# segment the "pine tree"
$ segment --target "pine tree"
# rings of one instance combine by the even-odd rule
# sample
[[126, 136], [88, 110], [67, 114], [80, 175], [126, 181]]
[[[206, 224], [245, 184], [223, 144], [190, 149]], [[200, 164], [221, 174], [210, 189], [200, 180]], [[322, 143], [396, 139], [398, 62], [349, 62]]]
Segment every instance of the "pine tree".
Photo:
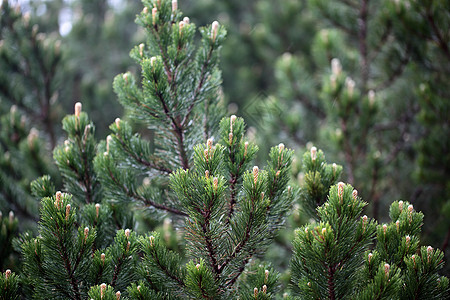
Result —
[[[314, 36], [307, 48], [291, 48], [277, 60], [275, 74], [277, 87], [262, 105], [268, 110], [259, 136], [264, 140], [279, 136], [289, 147], [295, 144], [302, 149], [311, 141], [328, 151], [336, 162], [344, 162], [346, 179], [367, 196], [373, 216], [383, 218], [379, 213], [389, 206], [390, 199], [401, 198], [408, 199], [428, 214], [444, 220], [427, 209], [432, 201], [442, 207], [445, 200], [437, 201], [442, 195], [446, 200], [448, 193], [441, 184], [434, 185], [422, 176], [411, 176], [417, 170], [431, 176], [439, 174], [438, 182], [446, 181], [445, 158], [440, 152], [448, 146], [447, 139], [442, 139], [448, 126], [439, 113], [447, 111], [447, 107], [440, 99], [449, 97], [444, 82], [448, 81], [448, 56], [449, 40], [448, 33], [441, 30], [449, 23], [448, 4], [440, 1], [332, 1], [312, 0], [307, 2], [303, 9], [297, 9], [297, 13], [305, 17], [313, 15], [317, 20], [311, 30]], [[444, 241], [448, 226], [439, 221], [441, 229], [435, 230], [434, 225], [426, 230]], [[434, 167], [430, 157], [439, 157]], [[415, 189], [410, 188], [410, 181], [415, 181]], [[434, 137], [434, 131], [440, 138]], [[431, 156], [430, 151], [437, 151]]]
[[[438, 272], [443, 266], [443, 252], [430, 246], [420, 246], [420, 233], [423, 222], [423, 214], [415, 211], [413, 205], [406, 201], [396, 201], [391, 205], [389, 214], [391, 219], [389, 224], [377, 224], [376, 220], [360, 215], [367, 203], [363, 202], [351, 185], [340, 182], [331, 188], [326, 202], [317, 208], [318, 223], [309, 224], [297, 229], [294, 241], [294, 254], [292, 265], [294, 292], [304, 299], [446, 299], [449, 295], [448, 278], [439, 276]], [[313, 199], [315, 183], [305, 179], [305, 188], [308, 192], [302, 196], [307, 202]], [[306, 152], [304, 157], [309, 158], [310, 153]], [[310, 155], [314, 158], [315, 149]], [[320, 190], [328, 190], [325, 186]], [[310, 165], [309, 170], [314, 169]]]
[[[137, 259], [136, 252], [138, 244], [136, 234], [128, 229], [124, 230], [118, 230], [111, 245], [105, 248], [96, 246], [98, 239], [104, 237], [95, 225], [87, 225], [87, 220], [81, 220], [70, 195], [57, 192], [55, 196], [43, 198], [41, 204], [41, 221], [39, 227], [39, 236], [35, 238], [24, 237], [21, 245], [24, 258], [24, 273], [28, 275], [23, 279], [25, 293], [31, 293], [26, 296], [38, 299], [58, 298], [65, 299], [84, 299], [91, 288], [105, 282], [109, 282], [112, 287], [123, 290], [135, 277], [134, 273]], [[108, 217], [108, 212], [102, 209], [97, 205], [94, 217], [98, 222]]]
[[147, 6], [136, 21], [149, 32], [149, 43], [137, 46], [131, 52], [131, 56], [140, 63], [142, 70], [142, 87], [131, 72], [115, 77], [114, 87], [120, 101], [131, 114], [134, 119], [141, 120], [150, 130], [153, 138], [149, 141], [138, 135], [133, 135], [131, 126], [125, 120], [117, 119], [109, 128], [113, 131], [95, 160], [95, 168], [101, 182], [105, 189], [106, 196], [117, 201], [125, 201], [136, 200], [147, 206], [174, 213], [186, 217], [186, 213], [180, 211], [171, 204], [171, 196], [165, 197], [168, 181], [168, 175], [180, 167], [187, 169], [191, 167], [194, 145], [209, 138], [217, 129], [222, 113], [219, 104], [220, 73], [218, 69], [218, 51], [226, 31], [216, 22], [211, 26], [201, 29], [202, 39], [201, 43], [197, 48], [194, 42], [195, 25], [190, 23], [187, 17], [183, 18], [176, 5], [168, 2], [144, 2]]
[[45, 34], [39, 30], [39, 25], [35, 24], [29, 13], [22, 14], [20, 6], [12, 7], [8, 1], [3, 1], [1, 6], [0, 31], [1, 44], [0, 49], [0, 64], [1, 69], [0, 76], [0, 95], [2, 100], [1, 104], [4, 108], [15, 104], [23, 114], [44, 133], [52, 148], [56, 145], [57, 139], [56, 125], [58, 118], [57, 108], [58, 102], [60, 81], [62, 77], [61, 73], [62, 55], [61, 42], [57, 36]]
[[59, 175], [47, 151], [56, 144], [57, 132], [55, 121], [58, 116], [58, 108], [59, 82], [61, 74], [58, 70], [61, 64], [62, 55], [61, 42], [54, 36], [50, 36], [41, 32], [30, 14], [22, 14], [20, 6], [12, 7], [8, 1], [3, 1], [0, 10], [0, 124], [1, 128], [0, 139], [0, 209], [4, 214], [12, 210], [21, 220], [20, 224], [22, 229], [29, 228], [32, 223], [38, 221], [37, 203], [31, 194], [30, 183], [35, 178], [44, 174], [50, 174], [53, 178], [54, 184], [59, 185]]

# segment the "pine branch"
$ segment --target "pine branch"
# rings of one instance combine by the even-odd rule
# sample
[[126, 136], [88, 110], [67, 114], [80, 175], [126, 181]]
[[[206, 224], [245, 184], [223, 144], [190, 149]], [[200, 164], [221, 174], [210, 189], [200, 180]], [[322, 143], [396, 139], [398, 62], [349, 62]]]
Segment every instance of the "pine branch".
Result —
[[122, 266], [127, 255], [126, 254], [128, 253], [124, 252], [120, 258], [115, 266], [111, 283], [110, 285], [113, 287], [115, 287], [118, 276], [121, 271]]
[[108, 172], [109, 178], [116, 184], [116, 188], [117, 187], [120, 189], [129, 197], [142, 202], [150, 206], [173, 213], [177, 215], [183, 216], [187, 216], [187, 214], [175, 208], [164, 205], [145, 198], [135, 193], [131, 190], [124, 184], [119, 181], [114, 174], [109, 165], [107, 165], [106, 168]]
[[64, 244], [61, 239], [61, 237], [59, 234], [59, 227], [57, 223], [55, 223], [56, 227], [56, 232], [52, 234], [57, 238], [59, 247], [58, 252], [59, 253], [62, 260], [63, 260], [66, 272], [69, 278], [72, 289], [75, 294], [74, 298], [71, 296], [72, 299], [81, 300], [81, 295], [78, 286], [78, 282], [74, 275], [75, 268], [73, 269], [72, 269], [68, 256], [67, 250]]
[[246, 266], [249, 262], [251, 258], [253, 255], [253, 253], [250, 253], [248, 257], [243, 260], [240, 267], [239, 268], [235, 273], [233, 277], [227, 282], [227, 286], [232, 287], [233, 287], [239, 277], [243, 272], [244, 271]]
[[180, 287], [185, 288], [185, 284], [184, 281], [174, 274], [168, 270], [166, 266], [162, 263], [158, 255], [157, 251], [151, 251], [152, 255], [159, 268], [170, 278], [176, 282]]
[[[334, 267], [330, 266], [328, 266], [328, 274], [327, 279], [328, 289], [329, 299], [331, 300], [335, 300], [336, 298], [335, 294], [335, 290], [334, 275], [335, 271]], [[327, 256], [326, 252], [325, 255], [326, 256]]]
[[[84, 173], [80, 179], [83, 179], [84, 186], [86, 191], [85, 198], [86, 196], [86, 203], [88, 204], [93, 202], [92, 196], [91, 185], [91, 180], [89, 172], [90, 165], [91, 167], [90, 160], [88, 163], [87, 152], [85, 147], [83, 147], [87, 144], [85, 142], [81, 143], [81, 141], [79, 137], [81, 135], [77, 135], [76, 140], [81, 153], [82, 161], [82, 167], [84, 171]], [[86, 135], [86, 130], [85, 133]]]
[[[245, 233], [242, 239], [234, 248], [231, 254], [227, 256], [227, 257], [224, 261], [218, 268], [219, 274], [220, 274], [231, 261], [239, 255], [242, 249], [243, 249], [250, 238], [250, 234], [253, 224], [253, 220], [254, 216], [253, 215], [253, 211], [251, 211], [249, 215], [247, 220], [246, 225]], [[254, 201], [252, 198], [252, 207], [254, 211], [254, 202]]]
[[214, 49], [212, 44], [208, 53], [207, 58], [203, 64], [202, 67], [200, 74], [200, 80], [198, 85], [194, 92], [194, 93], [190, 101], [190, 104], [187, 110], [187, 112], [183, 119], [181, 123], [182, 127], [184, 127], [187, 123], [189, 121], [189, 117], [194, 107], [197, 100], [197, 98], [205, 82], [206, 78], [206, 71], [210, 61]]
[[394, 69], [387, 79], [382, 82], [378, 83], [373, 89], [375, 91], [381, 91], [386, 89], [393, 85], [396, 81], [396, 80], [400, 78], [405, 70], [411, 58], [408, 56], [409, 57], [402, 58], [399, 65]]
[[143, 165], [152, 169], [154, 169], [164, 173], [169, 174], [173, 172], [171, 169], [161, 165], [154, 163], [143, 158], [143, 156], [138, 156], [129, 146], [121, 137], [120, 135], [116, 135], [117, 140], [119, 141], [121, 145], [123, 150], [138, 163], [142, 164]]
[[450, 60], [450, 50], [448, 44], [448, 40], [444, 39], [444, 38], [441, 33], [441, 32], [436, 24], [434, 17], [430, 10], [429, 6], [428, 6], [426, 11], [425, 16], [427, 20], [431, 26], [432, 30], [436, 36], [437, 39], [437, 43], [444, 53], [448, 60]]
[[204, 239], [207, 249], [211, 265], [217, 279], [220, 272], [221, 272], [216, 258], [217, 254], [215, 252], [215, 248], [211, 239], [209, 230], [212, 205], [213, 201], [211, 201], [211, 206], [209, 207], [204, 211], [199, 212], [203, 215], [204, 219], [204, 220], [201, 225]]
[[[229, 205], [228, 218], [226, 222], [229, 223], [229, 222], [233, 215], [234, 211], [234, 207], [236, 204], [236, 200], [238, 189], [237, 191], [238, 175], [239, 173], [245, 161], [246, 160], [241, 160], [238, 166], [237, 167], [236, 172], [231, 174], [231, 177], [229, 181], [230, 187], [230, 196]], [[235, 157], [233, 153], [230, 153], [230, 158], [233, 165], [235, 164]]]

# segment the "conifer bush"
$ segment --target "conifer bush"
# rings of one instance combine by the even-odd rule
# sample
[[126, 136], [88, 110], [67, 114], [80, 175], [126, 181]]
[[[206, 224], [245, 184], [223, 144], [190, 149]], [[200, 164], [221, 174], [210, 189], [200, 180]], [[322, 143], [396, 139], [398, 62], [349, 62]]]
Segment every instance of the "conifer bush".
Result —
[[[111, 135], [99, 143], [94, 139], [95, 127], [78, 102], [73, 113], [62, 120], [67, 139], [52, 153], [64, 180], [64, 192], [57, 191], [48, 175], [33, 181], [31, 188], [35, 196], [41, 198], [38, 234], [24, 233], [15, 239], [14, 246], [22, 252], [22, 270], [7, 270], [0, 275], [0, 299], [151, 299], [271, 299], [296, 297], [302, 299], [447, 299], [449, 279], [438, 274], [443, 265], [443, 253], [436, 248], [419, 246], [423, 216], [406, 201], [396, 201], [390, 207], [390, 224], [380, 224], [362, 213], [366, 205], [352, 186], [338, 181], [343, 167], [326, 162], [323, 152], [315, 147], [303, 155], [304, 185], [299, 189], [289, 186], [294, 152], [281, 143], [271, 148], [265, 168], [253, 165], [259, 147], [246, 136], [244, 119], [235, 116], [223, 117], [220, 86], [219, 51], [226, 32], [217, 22], [200, 29], [201, 39], [195, 37], [196, 27], [180, 11], [176, 0], [144, 0], [144, 8], [136, 20], [148, 33], [148, 42], [133, 48], [130, 54], [142, 67], [140, 77], [129, 72], [116, 76], [114, 89], [129, 115], [145, 124], [148, 130], [138, 135], [126, 119], [117, 118], [110, 127]], [[288, 272], [292, 285], [288, 288], [281, 285], [278, 267], [263, 257], [284, 224], [295, 201], [300, 202], [303, 213], [312, 219], [294, 232], [291, 268]], [[0, 239], [10, 239], [17, 222], [12, 216], [7, 221], [3, 216]], [[158, 229], [161, 217], [165, 217], [162, 229]]]

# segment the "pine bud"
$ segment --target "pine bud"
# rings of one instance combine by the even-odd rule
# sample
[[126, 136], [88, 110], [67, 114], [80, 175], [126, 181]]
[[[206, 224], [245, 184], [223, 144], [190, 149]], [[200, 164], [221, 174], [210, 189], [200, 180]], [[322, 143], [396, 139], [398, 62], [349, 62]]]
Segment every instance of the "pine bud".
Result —
[[215, 20], [212, 24], [211, 33], [211, 37], [213, 42], [215, 41], [218, 31], [219, 23], [216, 21]]
[[119, 128], [120, 130], [120, 125], [121, 119], [120, 118], [116, 118], [115, 120], [115, 124], [118, 130]]
[[254, 298], [257, 299], [258, 297], [258, 288], [255, 287], [254, 290]]
[[323, 230], [321, 231], [323, 236], [326, 232], [326, 228], [325, 227], [321, 229]]
[[105, 253], [101, 253], [101, 260], [104, 265], [105, 259]]
[[373, 256], [373, 255], [374, 254], [370, 253], [368, 255], [368, 261], [370, 264]]
[[354, 200], [357, 200], [358, 195], [358, 191], [355, 189], [354, 191], [353, 189], [352, 195]]
[[196, 264], [196, 269], [199, 270], [201, 265], [200, 264]]
[[140, 292], [141, 286], [139, 284], [137, 287], [138, 292]]
[[368, 218], [367, 215], [365, 215], [362, 217], [363, 229], [365, 231], [366, 226]]
[[411, 214], [413, 211], [413, 205], [409, 205], [408, 208], [408, 210]]
[[411, 239], [409, 235], [408, 234], [405, 238], [407, 246], [408, 245], [409, 245]]
[[8, 280], [11, 275], [11, 270], [9, 269], [8, 268], [5, 272], [5, 279]]
[[285, 146], [283, 143], [280, 143], [278, 146], [279, 150], [279, 154], [284, 150]]
[[172, 12], [175, 12], [178, 8], [178, 4], [177, 0], [172, 0]]
[[263, 200], [265, 195], [265, 193], [263, 192], [261, 192], [261, 200]]
[[144, 53], [143, 53], [145, 45], [142, 43], [139, 45], [139, 53], [142, 58], [143, 56]]
[[204, 152], [205, 161], [208, 162], [209, 160], [209, 153], [207, 149], [205, 149]]
[[396, 227], [398, 232], [399, 231], [399, 227], [400, 223], [398, 219], [396, 222]]
[[157, 9], [158, 8], [154, 7], [152, 9], [152, 24], [155, 25], [156, 23], [156, 19]]
[[190, 21], [189, 17], [184, 17], [183, 20], [185, 24], [189, 24], [190, 22]]
[[331, 65], [332, 73], [333, 74], [337, 76], [342, 72], [342, 67], [339, 59], [335, 58], [334, 57], [331, 61]]
[[95, 203], [96, 213], [96, 217], [98, 220], [99, 214], [100, 205], [98, 202], [96, 205]]
[[307, 282], [307, 286], [310, 287], [311, 287], [311, 282]]
[[83, 144], [85, 145], [87, 141], [87, 138], [91, 130], [91, 125], [89, 124], [85, 126], [83, 137]]
[[213, 178], [213, 183], [214, 191], [217, 192], [218, 186], [218, 178], [216, 177]]
[[253, 168], [253, 172], [254, 184], [256, 185], [258, 178], [259, 169], [258, 166], [254, 166]]
[[142, 13], [144, 14], [148, 14], [148, 7], [144, 7]]
[[23, 15], [24, 25], [27, 26], [29, 25], [29, 23], [31, 16], [30, 12], [27, 12]]
[[316, 160], [317, 154], [317, 149], [316, 147], [312, 147], [310, 151], [311, 153], [311, 160], [314, 162]]
[[265, 270], [265, 276], [264, 283], [266, 284], [268, 281], [269, 274], [269, 270]]
[[9, 213], [9, 223], [12, 223], [14, 220], [14, 213], [15, 212], [11, 211]]
[[182, 30], [185, 25], [184, 21], [180, 21], [179, 24], [179, 34], [181, 35], [182, 34]]
[[150, 246], [153, 247], [153, 243], [155, 238], [153, 237], [155, 236], [150, 236], [149, 240], [150, 238]]
[[403, 209], [403, 201], [399, 201], [398, 206], [399, 204], [399, 210], [402, 211]]
[[262, 287], [262, 291], [265, 295], [267, 291], [267, 286], [265, 285], [263, 285]]
[[246, 157], [249, 143], [247, 142], [245, 142], [244, 145], [244, 157]]
[[354, 92], [355, 84], [355, 82], [349, 77], [347, 77], [345, 81], [346, 86], [349, 96], [352, 97]]
[[56, 192], [55, 201], [55, 207], [59, 209], [61, 206], [61, 192], [59, 191]]
[[279, 169], [276, 173], [276, 177], [278, 177], [280, 175], [280, 171]]
[[332, 165], [333, 172], [333, 176], [337, 175], [336, 174], [337, 169], [337, 165], [338, 164], [334, 163]]
[[82, 108], [82, 104], [79, 102], [78, 101], [75, 105], [75, 115], [78, 119], [80, 116]]
[[205, 173], [206, 180], [207, 179], [209, 178], [209, 170], [206, 170]]
[[414, 268], [416, 268], [416, 259], [415, 255], [412, 255], [411, 258], [412, 259], [414, 264]]
[[210, 151], [211, 151], [213, 142], [213, 141], [211, 138], [207, 140], [207, 150]]
[[109, 152], [110, 148], [110, 145], [112, 141], [112, 136], [110, 135], [108, 135], [106, 139], [106, 152], [110, 153]]
[[233, 138], [233, 134], [231, 131], [229, 134], [229, 143], [231, 146]]
[[369, 90], [368, 95], [369, 103], [370, 107], [374, 107], [373, 106], [375, 102], [375, 92], [373, 90]]
[[106, 290], [106, 285], [107, 284], [103, 283], [101, 285], [101, 291], [100, 289], [101, 293], [101, 299], [102, 299]]
[[116, 300], [120, 300], [121, 294], [121, 292], [119, 291], [117, 292], [116, 292], [115, 296], [116, 294]]
[[340, 200], [341, 205], [343, 202], [343, 197], [345, 184], [343, 182], [339, 182], [338, 185], [338, 196]]
[[28, 137], [27, 135], [27, 140], [28, 146], [32, 151], [34, 148], [34, 144], [36, 139], [38, 138], [39, 134], [39, 133], [37, 129], [33, 127], [30, 131]]
[[130, 229], [126, 229], [124, 233], [125, 233], [126, 238], [129, 239], [130, 235]]
[[233, 124], [237, 118], [236, 115], [232, 115], [230, 118], [230, 129], [231, 133], [233, 129]]
[[384, 235], [386, 234], [387, 229], [387, 225], [386, 224], [382, 224], [384, 225], [382, 226]]
[[127, 85], [128, 83], [128, 73], [124, 73], [122, 76], [126, 83]]
[[89, 234], [89, 228], [87, 227], [85, 227], [84, 232], [84, 239], [85, 243]]
[[386, 277], [389, 277], [390, 265], [386, 263], [384, 266], [384, 272]]
[[431, 258], [433, 250], [434, 249], [430, 246], [428, 246], [426, 252], [427, 250], [427, 258], [429, 264], [431, 262]]
[[66, 207], [66, 211], [65, 220], [68, 221], [70, 214], [71, 205], [69, 204], [67, 204]]

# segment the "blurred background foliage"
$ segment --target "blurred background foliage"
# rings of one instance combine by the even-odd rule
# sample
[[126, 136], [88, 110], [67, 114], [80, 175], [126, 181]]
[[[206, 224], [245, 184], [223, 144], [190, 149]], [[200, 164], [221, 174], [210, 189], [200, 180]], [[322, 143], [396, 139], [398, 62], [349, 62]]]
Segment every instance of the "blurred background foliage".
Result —
[[[450, 154], [449, 130], [450, 102], [450, 2], [441, 0], [409, 1], [387, 0], [252, 0], [179, 0], [179, 6], [197, 25], [202, 26], [215, 19], [227, 27], [228, 35], [222, 51], [223, 93], [228, 104], [228, 111], [244, 117], [249, 125], [249, 134], [261, 147], [260, 153], [267, 153], [270, 146], [283, 142], [289, 147], [297, 149], [297, 166], [293, 180], [302, 184], [301, 153], [315, 145], [327, 152], [327, 160], [344, 165], [343, 179], [353, 184], [370, 205], [367, 213], [382, 221], [387, 220], [387, 207], [393, 200], [402, 199], [409, 201], [425, 213], [424, 239], [445, 251], [448, 261], [450, 230]], [[18, 217], [36, 221], [37, 205], [30, 194], [29, 182], [40, 175], [51, 174], [57, 188], [62, 184], [51, 158], [51, 150], [63, 141], [61, 122], [64, 115], [71, 113], [75, 102], [81, 101], [95, 124], [97, 137], [104, 139], [114, 118], [125, 115], [112, 88], [113, 76], [126, 71], [136, 72], [137, 68], [128, 55], [130, 49], [144, 40], [143, 33], [134, 22], [136, 14], [143, 9], [140, 0], [98, 0], [8, 1], [3, 0], [0, 18], [0, 114], [1, 118], [0, 153], [0, 208], [5, 214], [12, 209]], [[302, 223], [301, 217], [294, 215], [295, 223]]]

